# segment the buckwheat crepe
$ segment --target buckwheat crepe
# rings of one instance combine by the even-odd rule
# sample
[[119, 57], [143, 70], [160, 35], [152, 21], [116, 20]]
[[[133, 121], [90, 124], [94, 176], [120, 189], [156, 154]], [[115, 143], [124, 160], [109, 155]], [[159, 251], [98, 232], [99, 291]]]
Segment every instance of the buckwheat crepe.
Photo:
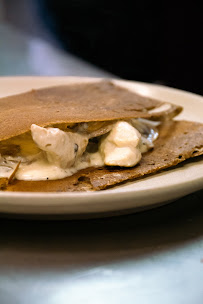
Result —
[[34, 123], [41, 126], [47, 126], [65, 123], [74, 123], [104, 121], [111, 121], [121, 119], [136, 118], [140, 117], [145, 118], [149, 118], [153, 120], [164, 120], [166, 116], [171, 118], [180, 113], [182, 109], [180, 106], [172, 105], [170, 109], [166, 111], [160, 111], [157, 113], [149, 113], [149, 110], [158, 108], [165, 103], [151, 98], [145, 97], [118, 86], [109, 81], [101, 81], [96, 83], [85, 83], [70, 85], [52, 87], [36, 90], [13, 96], [6, 97], [0, 99], [0, 141], [22, 134], [30, 130], [30, 126]]
[[147, 175], [174, 166], [187, 159], [193, 157], [203, 154], [203, 125], [198, 123], [183, 121], [174, 121], [173, 118], [181, 112], [182, 108], [179, 106], [150, 98], [145, 97], [118, 86], [110, 81], [100, 81], [96, 83], [84, 83], [72, 85], [60, 86], [34, 90], [21, 94], [0, 99], [0, 154], [17, 153], [13, 144], [9, 146], [9, 141], [14, 139], [23, 134], [29, 134], [31, 125], [35, 124], [42, 127], [54, 127], [59, 129], [72, 131], [71, 128], [86, 123], [96, 137], [108, 133], [108, 126], [117, 121], [142, 118], [162, 122], [158, 127], [159, 135], [158, 139], [154, 141], [154, 148], [143, 154], [140, 162], [136, 165], [129, 168], [114, 166], [91, 167], [80, 170], [71, 176], [62, 179], [34, 181], [19, 180], [15, 179], [15, 171], [11, 178], [7, 179], [0, 177], [0, 186], [2, 190], [11, 191], [52, 192], [102, 190], [120, 183]]

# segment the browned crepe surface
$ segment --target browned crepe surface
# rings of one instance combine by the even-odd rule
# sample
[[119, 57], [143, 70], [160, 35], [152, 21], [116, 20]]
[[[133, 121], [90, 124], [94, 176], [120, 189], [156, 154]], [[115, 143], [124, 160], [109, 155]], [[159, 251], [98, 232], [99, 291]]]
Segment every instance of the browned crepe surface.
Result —
[[44, 192], [54, 192], [94, 190], [98, 190], [105, 189], [119, 183], [141, 177], [145, 175], [151, 174], [166, 168], [172, 167], [189, 158], [203, 154], [203, 124], [185, 121], [166, 121], [160, 128], [160, 136], [155, 142], [155, 146], [153, 150], [144, 154], [139, 164], [132, 168], [115, 168], [111, 167], [99, 168], [91, 168], [83, 170], [72, 176], [61, 180], [51, 181], [37, 181], [39, 182], [19, 181], [16, 180], [8, 186], [7, 191], [21, 191]]
[[[28, 131], [33, 123], [42, 126], [46, 126], [59, 123], [73, 123], [95, 121], [103, 121], [119, 119], [144, 117], [142, 118], [160, 119], [166, 116], [165, 111], [160, 113], [152, 114], [148, 113], [148, 110], [159, 107], [163, 102], [142, 96], [116, 85], [109, 81], [100, 81], [96, 83], [83, 83], [72, 85], [59, 86], [36, 90], [21, 94], [7, 97], [0, 99], [0, 140], [2, 140], [22, 134]], [[171, 111], [170, 115], [175, 116], [183, 109], [179, 106], [173, 105]]]

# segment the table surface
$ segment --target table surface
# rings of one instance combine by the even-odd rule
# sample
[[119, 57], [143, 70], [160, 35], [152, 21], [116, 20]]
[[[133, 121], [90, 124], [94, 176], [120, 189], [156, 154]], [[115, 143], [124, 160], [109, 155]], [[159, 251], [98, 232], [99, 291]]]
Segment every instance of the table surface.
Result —
[[[95, 303], [117, 303], [147, 303], [166, 304], [170, 303], [203, 304], [203, 190], [161, 207], [147, 211], [130, 215], [101, 219], [74, 221], [42, 221], [20, 220], [0, 218], [0, 304], [32, 304]], [[109, 77], [108, 73], [90, 65], [69, 54], [65, 54], [42, 41], [19, 34], [4, 24], [0, 28], [0, 75], [67, 75]], [[41, 56], [40, 65], [36, 59]], [[35, 57], [36, 65], [32, 64]]]

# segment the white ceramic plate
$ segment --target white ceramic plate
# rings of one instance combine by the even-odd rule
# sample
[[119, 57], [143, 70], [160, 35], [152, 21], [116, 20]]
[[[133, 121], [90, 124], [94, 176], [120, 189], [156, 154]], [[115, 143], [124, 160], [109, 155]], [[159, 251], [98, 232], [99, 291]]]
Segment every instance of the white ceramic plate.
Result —
[[[98, 192], [74, 193], [18, 193], [0, 192], [0, 213], [14, 214], [63, 215], [77, 217], [97, 215], [101, 216], [107, 214], [127, 212], [140, 210], [140, 208], [148, 208], [168, 202], [203, 188], [203, 159], [199, 158], [181, 165], [177, 167], [137, 181], [130, 182], [124, 185], [116, 187], [112, 189]], [[171, 88], [143, 83], [116, 80], [117, 83], [142, 94], [148, 96], [178, 104], [184, 107], [184, 111], [179, 115], [178, 119], [183, 119], [197, 121], [203, 123], [203, 97], [197, 95]], [[35, 88], [70, 83], [70, 82], [89, 81], [89, 78], [59, 77], [4, 77], [0, 79], [0, 97], [18, 93]], [[92, 82], [97, 79], [91, 79]]]

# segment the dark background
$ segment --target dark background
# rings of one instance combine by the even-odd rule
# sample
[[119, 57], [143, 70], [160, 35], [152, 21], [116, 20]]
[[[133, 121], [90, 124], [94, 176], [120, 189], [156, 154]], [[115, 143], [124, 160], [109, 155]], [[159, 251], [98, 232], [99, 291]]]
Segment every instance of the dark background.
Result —
[[203, 52], [202, 41], [202, 14], [201, 3], [195, 2], [180, 1], [175, 4], [168, 1], [133, 1], [127, 0], [123, 1], [105, 0], [20, 0], [16, 1], [6, 0], [5, 7], [7, 19], [32, 34], [37, 35], [62, 48], [122, 78], [147, 82], [159, 83], [197, 93], [203, 95], [202, 67], [202, 56]]
[[56, 0], [38, 0], [41, 15], [46, 24], [56, 35], [64, 48], [109, 71], [123, 78], [151, 82], [160, 82], [175, 87], [202, 94], [203, 93], [202, 70], [202, 36], [202, 11], [199, 4], [195, 3], [178, 1], [175, 5], [170, 4], [170, 1], [163, 1], [160, 3], [156, 1], [135, 1], [91, 0]]

